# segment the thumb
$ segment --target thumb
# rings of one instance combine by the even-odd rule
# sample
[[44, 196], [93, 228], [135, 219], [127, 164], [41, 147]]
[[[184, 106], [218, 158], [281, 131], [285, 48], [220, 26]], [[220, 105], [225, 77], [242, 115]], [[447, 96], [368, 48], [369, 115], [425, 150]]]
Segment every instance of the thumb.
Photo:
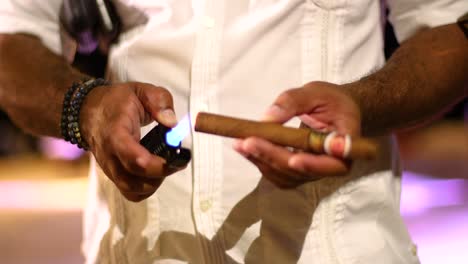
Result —
[[177, 124], [177, 120], [174, 111], [172, 95], [170, 93], [167, 89], [149, 84], [143, 83], [135, 83], [136, 90], [136, 94], [143, 106], [146, 112], [150, 114], [153, 119], [162, 124], [169, 127], [173, 127]]
[[303, 87], [288, 90], [279, 95], [272, 105], [267, 109], [263, 116], [263, 121], [266, 121], [283, 123], [296, 116], [313, 112], [316, 109], [327, 102], [326, 97], [325, 99], [327, 93], [326, 86], [334, 86], [333, 84], [318, 82], [312, 82]]

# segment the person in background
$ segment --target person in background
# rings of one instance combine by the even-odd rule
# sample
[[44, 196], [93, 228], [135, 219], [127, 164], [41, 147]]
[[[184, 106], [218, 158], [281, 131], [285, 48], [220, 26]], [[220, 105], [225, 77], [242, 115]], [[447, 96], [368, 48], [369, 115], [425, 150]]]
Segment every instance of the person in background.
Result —
[[[151, 154], [138, 143], [147, 128], [139, 129], [154, 120], [171, 127], [176, 124], [175, 112], [182, 116], [207, 111], [248, 118], [257, 117], [279, 94], [292, 87], [328, 87], [332, 94], [344, 98], [339, 85], [355, 80], [384, 65], [380, 0], [350, 1], [295, 0], [279, 1], [128, 1], [113, 1], [122, 20], [124, 31], [110, 50], [106, 75], [110, 84], [86, 75], [69, 65], [61, 55], [58, 15], [61, 1], [6, 0], [0, 3], [0, 105], [19, 126], [30, 133], [66, 138], [92, 151], [89, 202], [86, 210], [83, 249], [88, 263], [331, 263], [418, 263], [417, 254], [399, 213], [400, 172], [392, 140], [385, 136], [375, 138], [380, 145], [379, 157], [372, 161], [355, 161], [351, 168], [349, 162], [326, 156], [314, 156], [314, 166], [292, 172], [286, 163], [269, 169], [271, 160], [264, 159], [258, 148], [246, 148], [244, 154], [258, 166], [261, 172], [230, 150], [231, 140], [193, 133], [183, 143], [191, 146], [194, 158], [187, 168], [176, 172], [167, 168], [164, 160]], [[388, 1], [391, 19], [400, 41], [414, 41], [424, 35], [423, 29], [451, 23], [464, 7], [464, 1], [433, 0], [405, 1]], [[377, 97], [356, 101], [342, 99], [345, 103], [304, 116], [303, 122], [321, 130], [331, 129], [357, 136], [361, 135], [361, 110], [372, 111], [382, 103], [385, 86], [372, 94]], [[403, 91], [410, 87], [394, 68], [409, 70], [408, 56], [400, 56], [398, 60], [364, 79], [362, 83], [390, 82], [391, 86], [402, 86]], [[288, 118], [280, 107], [272, 107], [267, 118], [282, 122]], [[426, 56], [417, 45], [402, 53], [418, 58]], [[291, 153], [275, 148], [276, 155], [283, 163]], [[64, 104], [72, 118], [61, 118]], [[71, 101], [82, 106], [69, 112]], [[240, 147], [251, 145], [247, 139]]]

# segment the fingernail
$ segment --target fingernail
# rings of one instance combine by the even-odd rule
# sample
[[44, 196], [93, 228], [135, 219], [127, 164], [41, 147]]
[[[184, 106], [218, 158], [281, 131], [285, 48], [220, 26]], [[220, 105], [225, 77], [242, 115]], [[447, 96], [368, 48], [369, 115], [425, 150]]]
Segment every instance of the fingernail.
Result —
[[281, 119], [286, 114], [285, 110], [277, 105], [271, 105], [263, 115], [262, 120], [265, 121], [275, 121]]
[[306, 170], [304, 166], [299, 162], [298, 161], [298, 160], [293, 157], [288, 160], [288, 166], [292, 169], [302, 172], [306, 172]]
[[240, 139], [235, 139], [232, 145], [235, 151], [236, 151], [241, 155], [246, 158], [248, 158], [251, 154], [245, 151], [243, 146], [244, 142], [244, 140]]
[[148, 162], [148, 159], [144, 157], [138, 157], [136, 161], [136, 162], [140, 167], [145, 168]]
[[250, 152], [250, 155], [258, 159], [261, 158], [260, 155], [260, 153], [256, 151], [252, 151], [254, 152]]
[[177, 120], [174, 111], [171, 109], [165, 109], [160, 112], [159, 116], [161, 120], [159, 120], [165, 124], [165, 125], [174, 126], [177, 124]]
[[242, 149], [242, 140], [238, 139], [237, 139], [233, 141], [232, 147], [237, 151], [241, 151]]
[[243, 149], [245, 150], [247, 154], [256, 158], [260, 158], [260, 152], [254, 147], [244, 147]]

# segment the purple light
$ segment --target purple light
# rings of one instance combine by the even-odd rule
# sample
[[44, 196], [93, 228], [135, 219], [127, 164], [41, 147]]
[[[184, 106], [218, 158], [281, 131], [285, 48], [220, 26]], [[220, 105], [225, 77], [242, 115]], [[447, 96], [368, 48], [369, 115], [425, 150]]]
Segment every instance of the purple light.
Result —
[[39, 146], [43, 154], [47, 157], [53, 159], [58, 159], [73, 160], [79, 158], [85, 152], [74, 145], [63, 140], [46, 137], [40, 138]]
[[448, 179], [443, 180], [439, 179], [431, 179], [426, 176], [411, 172], [404, 172], [402, 183], [404, 187], [401, 197], [401, 213], [404, 215], [409, 215], [422, 212], [427, 209], [437, 207], [461, 205], [466, 203], [465, 199], [464, 180]]
[[409, 172], [405, 172], [403, 178], [402, 185], [401, 210], [410, 233], [413, 240], [417, 245], [418, 249], [418, 255], [422, 263], [427, 264], [434, 264], [443, 263], [447, 264], [468, 263], [468, 253], [467, 249], [468, 241], [468, 203], [466, 186], [468, 186], [466, 180], [440, 179], [432, 179], [427, 176]]
[[86, 54], [90, 54], [95, 51], [98, 46], [98, 42], [96, 38], [93, 35], [91, 31], [87, 31], [82, 33], [78, 36], [79, 43], [77, 49], [79, 53]]

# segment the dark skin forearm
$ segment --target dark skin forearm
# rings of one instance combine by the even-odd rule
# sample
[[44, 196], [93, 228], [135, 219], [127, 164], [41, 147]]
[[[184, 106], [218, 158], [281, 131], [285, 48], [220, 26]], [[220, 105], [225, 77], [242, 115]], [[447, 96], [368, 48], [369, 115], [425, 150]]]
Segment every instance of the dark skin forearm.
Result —
[[401, 45], [381, 70], [357, 82], [346, 85], [351, 95], [361, 108], [362, 118], [362, 134], [367, 135], [378, 135], [402, 128], [412, 126], [441, 112], [467, 96], [468, 80], [468, 41], [456, 24], [452, 24], [427, 30], [418, 34]]
[[44, 46], [39, 39], [32, 36], [19, 34], [9, 35], [0, 34], [0, 106], [21, 129], [33, 134], [60, 137], [60, 120], [64, 95], [72, 82], [86, 76], [73, 69], [61, 56], [55, 54]]
[[[333, 131], [354, 136], [368, 136], [379, 135], [416, 124], [436, 114], [466, 96], [466, 87], [468, 83], [468, 42], [460, 29], [455, 25], [447, 25], [422, 32], [405, 42], [401, 46], [381, 70], [356, 82], [343, 85], [321, 82], [310, 82], [301, 87], [285, 91], [277, 97], [264, 116], [264, 121], [283, 123], [296, 116], [300, 116], [302, 121], [313, 129], [324, 131]], [[326, 176], [343, 174], [350, 169], [349, 163], [327, 156], [304, 152], [291, 151], [259, 138], [249, 138], [236, 144], [235, 149], [255, 164], [265, 177], [281, 187], [294, 187], [305, 182], [314, 181]], [[318, 182], [323, 197], [348, 180], [344, 177]]]
[[[171, 95], [166, 89], [145, 83], [129, 82], [96, 87], [88, 93], [80, 108], [80, 134], [89, 144], [92, 153], [104, 172], [126, 198], [132, 201], [140, 201], [150, 196], [159, 188], [165, 177], [177, 171], [166, 166], [164, 159], [152, 154], [139, 143], [140, 136], [140, 127], [154, 120], [169, 127], [174, 126], [176, 122]], [[51, 52], [35, 37], [24, 35], [0, 35], [0, 106], [21, 129], [33, 134], [61, 137], [60, 122], [64, 95], [74, 81], [78, 81], [86, 76], [68, 65], [62, 57]]]

